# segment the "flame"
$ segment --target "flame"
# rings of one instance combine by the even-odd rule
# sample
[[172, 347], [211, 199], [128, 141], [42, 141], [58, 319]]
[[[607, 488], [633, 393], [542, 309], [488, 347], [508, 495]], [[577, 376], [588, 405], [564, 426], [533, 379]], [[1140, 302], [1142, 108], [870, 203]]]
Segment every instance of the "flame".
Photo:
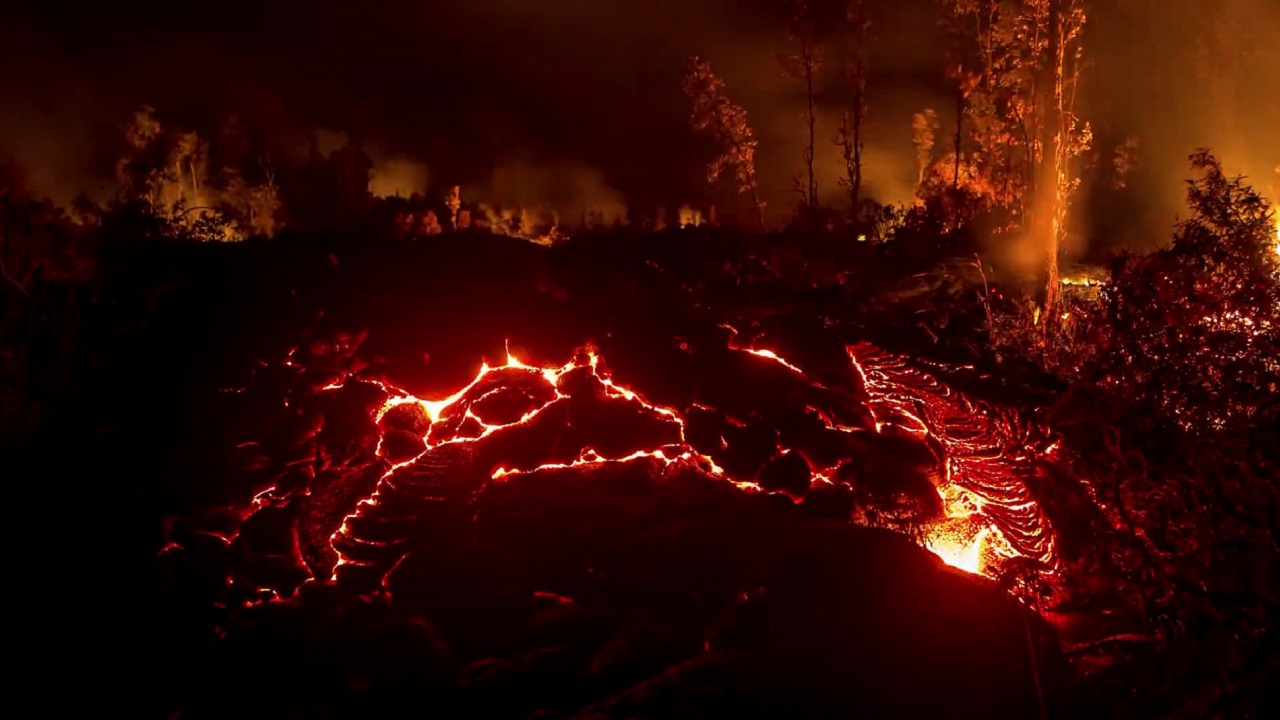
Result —
[[686, 204], [680, 207], [678, 211], [678, 223], [681, 228], [688, 228], [701, 226], [708, 224], [701, 211]]
[[1077, 274], [1064, 274], [1060, 280], [1061, 284], [1065, 286], [1077, 286], [1089, 288], [1102, 286], [1103, 281], [1095, 277], [1082, 273]]
[[946, 564], [971, 574], [981, 574], [984, 568], [983, 555], [986, 540], [993, 530], [990, 526], [980, 528], [975, 536], [967, 540], [955, 534], [938, 532], [926, 540], [925, 546]]

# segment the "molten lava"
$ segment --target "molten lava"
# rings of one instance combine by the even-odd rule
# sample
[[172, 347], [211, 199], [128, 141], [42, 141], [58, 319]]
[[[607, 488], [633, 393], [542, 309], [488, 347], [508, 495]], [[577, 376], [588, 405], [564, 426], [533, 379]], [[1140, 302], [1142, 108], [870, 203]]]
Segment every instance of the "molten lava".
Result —
[[924, 546], [938, 556], [947, 564], [971, 574], [980, 574], [983, 568], [985, 544], [986, 539], [992, 532], [992, 527], [980, 527], [975, 535], [971, 532], [978, 524], [965, 520], [959, 528], [951, 529], [943, 525], [933, 529]]
[[1051, 569], [1057, 566], [1055, 539], [1048, 521], [1028, 489], [1026, 479], [1032, 474], [1032, 441], [1037, 429], [1024, 425], [1017, 414], [1007, 409], [974, 401], [907, 363], [906, 359], [888, 354], [864, 343], [847, 349], [869, 393], [877, 432], [891, 425], [932, 440], [938, 446], [945, 473], [938, 489], [946, 515], [945, 521], [929, 530], [926, 546], [952, 565], [971, 572], [986, 572], [989, 553], [999, 557], [1022, 557], [1032, 559]]

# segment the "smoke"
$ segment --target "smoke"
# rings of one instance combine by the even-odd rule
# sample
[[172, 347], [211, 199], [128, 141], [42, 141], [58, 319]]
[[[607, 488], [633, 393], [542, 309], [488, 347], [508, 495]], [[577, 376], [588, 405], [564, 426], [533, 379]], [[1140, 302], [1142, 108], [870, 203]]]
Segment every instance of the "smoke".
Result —
[[[944, 86], [942, 45], [936, 22], [938, 8], [932, 0], [913, 0], [872, 6], [866, 117], [863, 129], [863, 196], [884, 203], [909, 203], [915, 196], [916, 162], [912, 139], [912, 116], [929, 106], [943, 111], [952, 104]], [[703, 40], [700, 52], [726, 81], [728, 95], [744, 107], [759, 143], [756, 156], [761, 193], [769, 205], [771, 220], [776, 223], [789, 219], [800, 197], [791, 192], [794, 178], [806, 174], [803, 154], [808, 142], [804, 85], [784, 73], [777, 56], [795, 53], [785, 30], [786, 5], [777, 2], [754, 26]], [[813, 7], [824, 58], [817, 77], [814, 169], [821, 203], [837, 208], [849, 207], [848, 191], [838, 183], [847, 173], [840, 150], [835, 143], [843, 112], [849, 109], [851, 81], [845, 74], [843, 2], [814, 3]], [[742, 201], [720, 196], [727, 208], [741, 206]]]
[[23, 172], [28, 189], [37, 197], [47, 197], [64, 206], [83, 192], [98, 200], [108, 193], [104, 178], [96, 165], [114, 123], [124, 119], [125, 115], [116, 113], [119, 107], [71, 68], [46, 36], [26, 23], [21, 13], [11, 13], [6, 9], [4, 22], [0, 22], [0, 66], [6, 69], [0, 77], [0, 162], [13, 163]]
[[[54, 62], [113, 102], [113, 123], [142, 101], [189, 121], [201, 112], [241, 111], [247, 122], [268, 124], [282, 161], [302, 161], [314, 137], [323, 153], [342, 145], [347, 132], [397, 149], [374, 159], [376, 193], [422, 189], [428, 164], [435, 178], [481, 186], [519, 157], [535, 156], [599, 170], [598, 176], [576, 184], [589, 195], [561, 205], [621, 205], [619, 195], [636, 208], [714, 203], [731, 212], [742, 204], [731, 186], [709, 187], [705, 181], [706, 144], [688, 132], [688, 104], [678, 88], [684, 58], [695, 53], [707, 56], [727, 79], [733, 98], [747, 108], [761, 146], [757, 157], [762, 193], [780, 218], [790, 213], [790, 180], [802, 170], [802, 97], [795, 82], [783, 76], [775, 55], [787, 51], [783, 5], [772, 0], [687, 2], [676, 0], [627, 0], [595, 5], [490, 0], [412, 8], [390, 1], [316, 9], [286, 2], [266, 13], [239, 0], [227, 0], [196, 18], [175, 8], [165, 12], [166, 31], [150, 33], [124, 27], [62, 44], [77, 52], [60, 52], [58, 38], [38, 39], [36, 49], [17, 56], [56, 55]], [[909, 131], [910, 115], [930, 103], [931, 86], [940, 74], [931, 0], [887, 4], [877, 19], [871, 110], [867, 131], [867, 190], [878, 198], [897, 201], [911, 196], [897, 168], [913, 168]], [[89, 137], [78, 127], [51, 122], [36, 108], [20, 124], [47, 132], [43, 143], [26, 142], [6, 125], [0, 134], [27, 149], [31, 166], [67, 168], [69, 189], [89, 175], [88, 149], [67, 141]], [[844, 95], [838, 53], [831, 51], [824, 73], [817, 155], [823, 198], [842, 199], [836, 180], [844, 171], [833, 142]], [[55, 12], [34, 7], [28, 24], [46, 26], [51, 37], [67, 31]], [[248, 11], [262, 20], [253, 35], [232, 34], [228, 20]], [[838, 29], [842, 2], [815, 3]], [[147, 12], [123, 2], [122, 17], [144, 17]], [[206, 79], [231, 89], [211, 94]], [[593, 195], [597, 186], [610, 188], [605, 199]], [[298, 16], [313, 19], [298, 29]]]
[[429, 187], [427, 165], [405, 157], [390, 157], [379, 160], [375, 159], [370, 181], [370, 190], [374, 196], [385, 198], [394, 196], [407, 197], [416, 193], [425, 194]]
[[349, 134], [343, 131], [327, 128], [316, 128], [313, 133], [314, 146], [322, 157], [328, 157], [351, 142]]
[[98, 189], [99, 179], [94, 177], [84, 160], [96, 150], [84, 132], [77, 141], [74, 133], [63, 133], [62, 128], [29, 121], [25, 118], [40, 115], [35, 109], [18, 102], [8, 106], [0, 115], [0, 161], [14, 163], [23, 175], [28, 190], [36, 197], [46, 197], [60, 205], [67, 205], [82, 192], [95, 196], [103, 196], [105, 192]]
[[1280, 4], [1270, 0], [1121, 0], [1114, 13], [1093, 17], [1086, 51], [1093, 53], [1094, 68], [1086, 75], [1080, 110], [1099, 129], [1098, 162], [1109, 162], [1114, 146], [1128, 136], [1139, 139], [1138, 169], [1120, 198], [1087, 203], [1080, 208], [1094, 246], [1151, 248], [1168, 242], [1171, 226], [1184, 207], [1185, 181], [1191, 174], [1187, 157], [1199, 147], [1212, 148], [1228, 173], [1246, 175], [1258, 191], [1266, 192], [1280, 158], [1280, 55], [1274, 51], [1280, 33]]
[[503, 208], [522, 208], [544, 214], [555, 213], [567, 224], [579, 223], [591, 217], [608, 224], [626, 221], [627, 205], [622, 195], [608, 186], [602, 174], [597, 170], [583, 165], [566, 162], [539, 164], [528, 162], [514, 162], [497, 168], [485, 183], [463, 187], [462, 191], [464, 199], [475, 198]]
[[[686, 56], [702, 54], [726, 81], [730, 97], [745, 107], [758, 141], [759, 186], [775, 221], [788, 217], [794, 205], [790, 179], [804, 172], [804, 95], [800, 84], [784, 76], [775, 56], [789, 51], [781, 1], [622, 0], [595, 4], [487, 0], [411, 5], [391, 0], [318, 6], [285, 0], [268, 8], [238, 0], [203, 7], [171, 6], [162, 10], [125, 0], [109, 16], [69, 21], [61, 0], [9, 15], [0, 31], [0, 54], [6, 67], [40, 69], [0, 75], [0, 159], [18, 159], [31, 173], [32, 188], [63, 202], [110, 180], [109, 163], [98, 156], [131, 110], [143, 102], [206, 136], [220, 113], [240, 112], [280, 164], [303, 162], [314, 139], [322, 152], [358, 136], [374, 161], [373, 192], [409, 194], [456, 184], [475, 189], [474, 201], [555, 205], [576, 218], [584, 207], [716, 206], [726, 216], [746, 209], [730, 182], [711, 188], [704, 179], [710, 144], [688, 130], [689, 101], [680, 94], [680, 73]], [[1137, 170], [1120, 193], [1082, 191], [1077, 198], [1073, 240], [1082, 250], [1164, 243], [1183, 200], [1188, 155], [1199, 146], [1213, 147], [1229, 171], [1250, 175], [1266, 189], [1280, 160], [1280, 55], [1272, 48], [1280, 22], [1280, 4], [1272, 0], [1093, 0], [1086, 45], [1089, 63], [1077, 109], [1096, 128], [1095, 166], [1106, 166], [1115, 147], [1130, 136], [1140, 139]], [[874, 1], [864, 165], [865, 194], [883, 202], [905, 202], [913, 196], [916, 163], [911, 142], [912, 115], [927, 108], [937, 109], [944, 128], [938, 144], [954, 125], [954, 92], [945, 75], [937, 0]], [[849, 95], [841, 58], [842, 1], [813, 1], [827, 58], [820, 76], [815, 166], [822, 202], [844, 208], [847, 194], [836, 183], [845, 170], [834, 138]], [[255, 17], [251, 31], [238, 20]]]

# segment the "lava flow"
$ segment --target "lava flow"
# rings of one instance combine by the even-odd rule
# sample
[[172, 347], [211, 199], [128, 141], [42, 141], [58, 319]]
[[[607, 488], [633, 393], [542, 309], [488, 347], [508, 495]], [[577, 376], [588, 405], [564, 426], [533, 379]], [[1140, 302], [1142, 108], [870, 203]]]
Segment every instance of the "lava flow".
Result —
[[950, 564], [973, 573], [984, 572], [993, 556], [1030, 558], [1052, 569], [1057, 561], [1054, 536], [1047, 519], [1027, 487], [1033, 431], [1013, 411], [974, 401], [907, 363], [904, 359], [881, 351], [865, 343], [848, 348], [849, 355], [864, 380], [878, 432], [891, 425], [934, 441], [945, 473], [938, 488], [947, 518], [928, 529], [926, 546]]
[[[798, 504], [819, 487], [854, 495], [861, 480], [843, 470], [867, 443], [888, 432], [904, 433], [936, 458], [935, 491], [941, 499], [942, 515], [921, 515], [922, 544], [947, 563], [970, 573], [994, 576], [1005, 558], [1026, 557], [1052, 569], [1056, 561], [1053, 532], [1026, 486], [1032, 435], [1013, 412], [973, 401], [896, 357], [861, 343], [846, 350], [869, 399], [870, 428], [834, 421], [820, 411], [815, 433], [842, 448], [823, 456], [817, 445], [792, 434], [797, 446], [737, 445], [762, 458], [756, 466], [742, 464], [724, 438], [764, 419], [749, 412], [744, 420], [696, 402], [684, 411], [654, 403], [614, 381], [595, 349], [584, 349], [563, 366], [546, 368], [526, 363], [509, 353], [501, 366], [483, 364], [474, 380], [448, 397], [429, 401], [382, 382], [350, 377], [323, 385], [312, 399], [326, 408], [314, 436], [316, 463], [301, 481], [257, 493], [236, 537], [231, 540], [243, 557], [269, 556], [268, 569], [293, 566], [292, 581], [273, 580], [262, 564], [241, 570], [234, 583], [286, 598], [305, 578], [378, 587], [405, 556], [446, 543], [467, 542], [475, 521], [477, 500], [490, 488], [522, 475], [565, 471], [588, 474], [612, 465], [639, 463], [654, 481], [689, 472], [724, 481], [748, 493], [779, 492]], [[779, 396], [794, 398], [797, 390], [849, 394], [813, 383], [798, 366], [769, 351], [730, 346], [729, 351], [793, 384]], [[709, 440], [704, 426], [693, 440], [686, 432], [693, 412], [718, 417], [725, 433]], [[288, 536], [264, 542], [264, 527], [288, 516]], [[785, 467], [790, 480], [779, 486], [776, 467]], [[800, 411], [812, 413], [809, 397]]]

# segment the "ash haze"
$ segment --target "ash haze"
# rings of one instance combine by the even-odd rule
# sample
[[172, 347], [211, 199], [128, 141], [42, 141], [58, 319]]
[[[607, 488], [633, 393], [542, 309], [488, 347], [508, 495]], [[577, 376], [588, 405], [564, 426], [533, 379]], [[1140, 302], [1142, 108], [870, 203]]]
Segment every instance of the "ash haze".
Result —
[[[703, 169], [710, 147], [688, 129], [689, 106], [679, 87], [684, 58], [700, 53], [726, 81], [732, 98], [746, 108], [757, 139], [761, 190], [776, 220], [791, 212], [790, 177], [801, 172], [804, 136], [802, 88], [782, 74], [776, 54], [788, 52], [782, 0], [612, 0], [595, 3], [509, 0], [250, 3], [244, 0], [171, 4], [125, 0], [98, 9], [63, 0], [23, 1], [8, 11], [0, 33], [0, 59], [9, 70], [0, 79], [0, 157], [23, 166], [33, 189], [64, 203], [83, 190], [100, 197], [110, 193], [110, 154], [119, 123], [143, 102], [156, 107], [161, 120], [209, 132], [224, 114], [235, 111], [285, 159], [303, 156], [316, 138], [341, 134], [362, 140], [375, 162], [374, 192], [393, 195], [460, 185], [530, 202], [578, 189], [589, 197], [566, 201], [566, 210], [595, 199], [643, 210], [691, 203], [740, 209], [730, 187], [708, 187]], [[1127, 191], [1108, 197], [1083, 197], [1077, 205], [1090, 245], [1148, 247], [1164, 240], [1180, 206], [1188, 153], [1203, 145], [1217, 150], [1228, 170], [1260, 178], [1256, 186], [1276, 198], [1274, 169], [1280, 161], [1280, 52], [1280, 3], [1275, 0], [1093, 0], [1086, 47], [1092, 61], [1082, 88], [1081, 114], [1095, 125], [1097, 162], [1107, 163], [1115, 146], [1133, 135], [1140, 143], [1138, 172]], [[941, 114], [945, 135], [953, 93], [945, 77], [938, 0], [874, 1], [866, 172], [867, 190], [883, 202], [909, 201], [916, 178], [911, 115], [931, 106]], [[845, 99], [838, 50], [842, 2], [814, 0], [829, 50], [819, 89], [817, 166], [820, 197], [833, 205], [841, 203], [839, 150], [831, 143]], [[553, 188], [528, 190], [530, 179], [546, 177]]]

